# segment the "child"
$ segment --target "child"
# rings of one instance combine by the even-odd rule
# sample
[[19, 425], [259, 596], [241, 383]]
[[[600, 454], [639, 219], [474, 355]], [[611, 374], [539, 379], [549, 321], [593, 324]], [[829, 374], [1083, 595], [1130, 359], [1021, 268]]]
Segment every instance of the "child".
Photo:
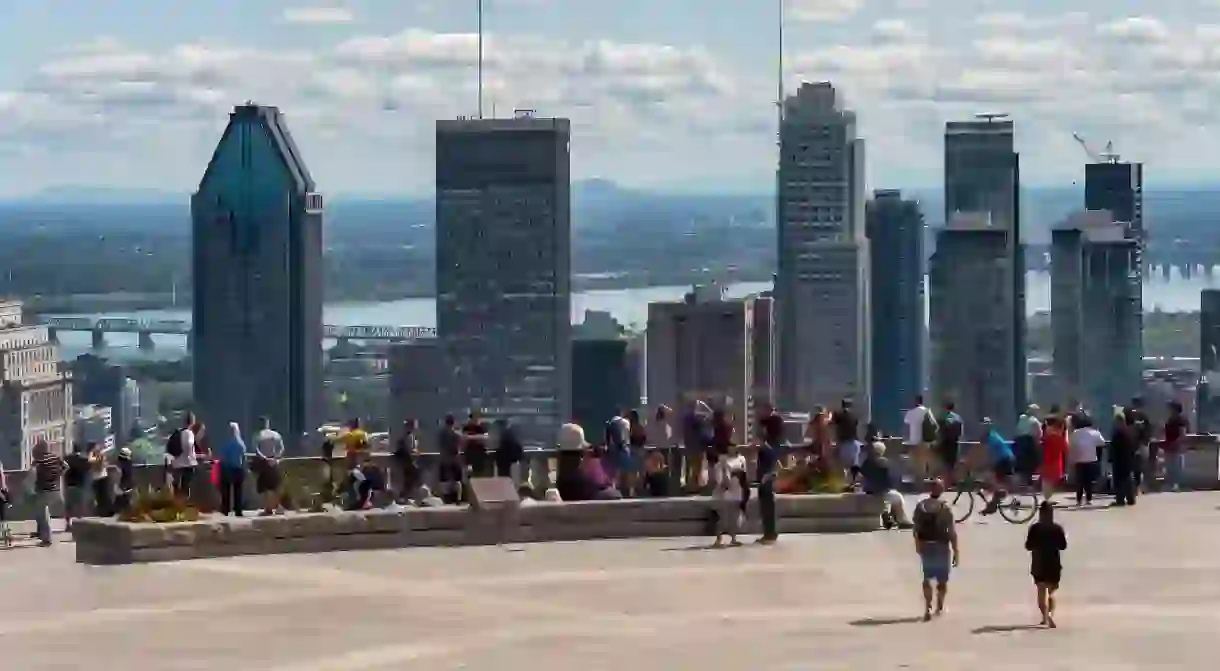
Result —
[[729, 443], [725, 452], [717, 461], [714, 467], [717, 472], [713, 494], [716, 506], [714, 518], [716, 523], [716, 535], [714, 547], [723, 547], [723, 536], [729, 536], [729, 544], [736, 547], [742, 545], [736, 538], [744, 520], [750, 491], [746, 473], [746, 462], [734, 443]]
[[1056, 602], [1055, 596], [1060, 583], [1062, 571], [1061, 554], [1067, 547], [1066, 535], [1062, 527], [1054, 521], [1054, 509], [1050, 501], [1043, 501], [1039, 509], [1039, 520], [1029, 528], [1025, 547], [1031, 554], [1031, 574], [1036, 586], [1038, 606], [1042, 617], [1041, 624], [1052, 628], [1056, 627], [1054, 616]]

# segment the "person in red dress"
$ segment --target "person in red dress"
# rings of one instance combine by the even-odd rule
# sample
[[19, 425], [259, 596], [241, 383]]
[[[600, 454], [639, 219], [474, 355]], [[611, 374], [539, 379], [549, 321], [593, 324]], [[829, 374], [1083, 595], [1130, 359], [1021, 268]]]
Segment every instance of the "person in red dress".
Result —
[[1066, 423], [1063, 417], [1056, 409], [1052, 409], [1052, 413], [1047, 417], [1043, 434], [1042, 464], [1040, 474], [1042, 492], [1044, 499], [1050, 500], [1056, 489], [1064, 479], [1065, 460], [1068, 449], [1068, 443]]

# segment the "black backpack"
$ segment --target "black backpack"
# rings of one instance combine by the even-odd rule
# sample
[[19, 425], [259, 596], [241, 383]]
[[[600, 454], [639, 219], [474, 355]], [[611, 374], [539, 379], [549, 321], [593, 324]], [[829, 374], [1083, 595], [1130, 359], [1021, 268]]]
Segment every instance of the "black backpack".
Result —
[[918, 541], [938, 543], [949, 543], [952, 535], [952, 517], [943, 501], [930, 499], [926, 499], [917, 505], [912, 518], [915, 537]]
[[175, 429], [167, 439], [166, 448], [166, 453], [175, 458], [181, 457], [184, 452], [182, 434], [182, 429]]
[[932, 443], [936, 441], [938, 432], [938, 426], [930, 410], [925, 410], [921, 426], [921, 440], [925, 443]]
[[950, 444], [959, 442], [962, 434], [962, 426], [960, 421], [947, 414], [944, 419], [942, 419], [940, 435], [942, 442]]

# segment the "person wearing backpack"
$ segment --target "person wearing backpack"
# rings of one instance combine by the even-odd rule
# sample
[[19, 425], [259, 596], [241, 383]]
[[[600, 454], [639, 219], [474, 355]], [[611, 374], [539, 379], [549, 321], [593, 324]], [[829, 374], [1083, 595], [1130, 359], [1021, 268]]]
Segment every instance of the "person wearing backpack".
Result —
[[938, 478], [932, 481], [930, 496], [917, 504], [912, 518], [915, 549], [920, 559], [922, 571], [922, 590], [925, 606], [923, 617], [924, 622], [931, 620], [934, 589], [936, 600], [936, 616], [943, 615], [951, 569], [959, 565], [960, 556], [959, 542], [952, 510], [942, 496], [945, 490], [944, 482]]
[[167, 464], [171, 474], [170, 483], [174, 496], [189, 501], [194, 472], [197, 466], [197, 458], [195, 448], [195, 436], [192, 427], [195, 423], [195, 416], [189, 412], [184, 415], [182, 427], [174, 431], [167, 440], [166, 446]]
[[937, 441], [937, 452], [942, 468], [942, 477], [951, 483], [955, 481], [955, 476], [959, 455], [960, 442], [963, 430], [963, 420], [955, 411], [955, 405], [952, 401], [944, 403], [944, 411], [940, 420]]
[[931, 448], [937, 442], [938, 424], [931, 410], [925, 406], [922, 395], [916, 395], [914, 406], [906, 412], [904, 419], [906, 430], [904, 445], [913, 462], [915, 481], [920, 482], [925, 481], [932, 477], [932, 465]]

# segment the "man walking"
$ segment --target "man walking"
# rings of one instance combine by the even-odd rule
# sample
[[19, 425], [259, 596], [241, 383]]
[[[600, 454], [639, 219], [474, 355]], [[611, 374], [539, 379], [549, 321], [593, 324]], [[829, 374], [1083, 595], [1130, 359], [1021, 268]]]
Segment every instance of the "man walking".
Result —
[[928, 480], [932, 474], [932, 464], [931, 449], [937, 438], [938, 425], [930, 409], [925, 406], [923, 396], [917, 394], [914, 406], [905, 413], [904, 419], [905, 429], [904, 444], [914, 466], [914, 478], [917, 483]]
[[917, 504], [913, 517], [913, 536], [916, 552], [920, 558], [922, 573], [922, 589], [925, 607], [923, 617], [924, 622], [931, 621], [934, 587], [935, 582], [936, 616], [941, 615], [944, 611], [951, 568], [958, 566], [960, 555], [959, 542], [952, 510], [942, 497], [945, 488], [942, 479], [933, 480], [930, 496]]

